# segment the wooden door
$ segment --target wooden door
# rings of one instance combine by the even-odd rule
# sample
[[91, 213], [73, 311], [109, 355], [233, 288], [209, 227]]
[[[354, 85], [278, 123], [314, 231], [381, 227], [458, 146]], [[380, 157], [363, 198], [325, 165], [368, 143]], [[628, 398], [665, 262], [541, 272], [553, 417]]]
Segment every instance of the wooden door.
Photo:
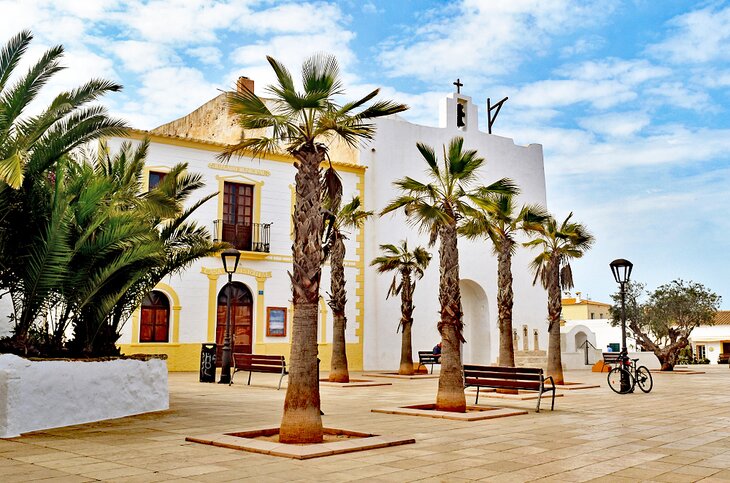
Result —
[[253, 213], [253, 185], [225, 182], [224, 185], [224, 198], [222, 228], [222, 240], [230, 243], [240, 250], [251, 251], [252, 241]]
[[233, 282], [221, 290], [218, 297], [216, 333], [217, 353], [217, 363], [219, 367], [222, 360], [222, 349], [225, 337], [227, 294], [231, 294], [231, 339], [232, 353], [237, 352], [252, 353], [252, 339], [253, 333], [252, 320], [253, 298], [250, 290], [244, 284]]

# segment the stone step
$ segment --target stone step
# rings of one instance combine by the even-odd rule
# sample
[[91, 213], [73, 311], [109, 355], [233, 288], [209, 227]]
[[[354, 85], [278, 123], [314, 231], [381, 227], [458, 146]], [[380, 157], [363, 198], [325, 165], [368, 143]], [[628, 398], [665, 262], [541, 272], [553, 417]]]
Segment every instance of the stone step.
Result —
[[530, 356], [547, 356], [547, 351], [543, 350], [532, 350], [528, 351], [519, 351], [515, 352], [515, 357], [518, 357], [523, 355]]
[[517, 357], [515, 358], [515, 362], [519, 362], [517, 361], [528, 363], [540, 363], [544, 362], [547, 363], [547, 357], [533, 356], [527, 356], [523, 357]]

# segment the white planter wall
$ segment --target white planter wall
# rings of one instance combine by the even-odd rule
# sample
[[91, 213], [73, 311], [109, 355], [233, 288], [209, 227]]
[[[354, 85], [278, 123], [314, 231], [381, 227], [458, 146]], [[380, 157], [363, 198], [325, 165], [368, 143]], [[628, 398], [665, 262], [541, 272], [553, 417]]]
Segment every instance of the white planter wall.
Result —
[[91, 422], [168, 409], [169, 405], [167, 364], [165, 360], [157, 358], [147, 360], [129, 359], [120, 359], [105, 361], [32, 361], [10, 354], [1, 354], [0, 359], [0, 438], [15, 437], [27, 432]]

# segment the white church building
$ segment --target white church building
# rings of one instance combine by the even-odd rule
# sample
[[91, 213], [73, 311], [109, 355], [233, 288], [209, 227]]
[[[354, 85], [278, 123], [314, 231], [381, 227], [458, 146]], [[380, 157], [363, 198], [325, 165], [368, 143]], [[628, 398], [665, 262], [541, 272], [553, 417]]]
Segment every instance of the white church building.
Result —
[[[124, 141], [138, 142], [147, 136], [150, 140], [145, 178], [153, 186], [175, 163], [188, 162], [188, 171], [202, 173], [206, 186], [199, 194], [219, 192], [193, 215], [197, 222], [209, 228], [216, 239], [230, 242], [243, 252], [231, 292], [234, 351], [289, 355], [292, 305], [290, 284], [294, 174], [293, 158], [285, 155], [267, 155], [262, 158], [241, 157], [224, 164], [216, 158], [226, 145], [236, 142], [242, 133], [226, 106], [224, 93], [187, 115], [150, 131], [132, 131], [127, 137], [108, 140], [113, 151]], [[466, 149], [475, 149], [487, 160], [480, 173], [480, 183], [487, 184], [508, 176], [521, 188], [519, 203], [536, 203], [547, 206], [542, 145], [518, 146], [510, 139], [479, 131], [477, 106], [465, 95], [453, 92], [440, 103], [440, 127], [417, 125], [395, 116], [378, 120], [375, 139], [358, 149], [332, 145], [329, 154], [344, 183], [344, 201], [359, 195], [366, 209], [378, 212], [398, 194], [391, 182], [404, 176], [426, 181], [425, 162], [416, 148], [417, 141], [432, 145], [437, 152], [455, 136], [464, 136]], [[170, 371], [196, 371], [199, 366], [201, 344], [216, 342], [221, 346], [225, 324], [225, 297], [221, 297], [227, 279], [220, 258], [211, 257], [199, 260], [182, 275], [168, 278], [156, 288], [125, 326], [119, 345], [124, 353], [167, 353]], [[346, 341], [351, 370], [395, 369], [399, 366], [400, 336], [396, 331], [400, 315], [399, 298], [385, 299], [393, 275], [379, 275], [369, 262], [379, 254], [379, 245], [407, 239], [409, 247], [426, 246], [428, 240], [408, 224], [402, 213], [371, 218], [362, 229], [348, 235], [345, 259], [348, 297]], [[488, 241], [459, 240], [460, 272], [465, 329], [464, 362], [493, 363], [498, 355], [496, 260]], [[521, 247], [513, 259], [514, 289], [514, 326], [518, 334], [529, 332], [532, 346], [535, 329], [541, 349], [547, 348], [546, 293], [540, 286], [533, 286], [528, 264], [535, 254]], [[438, 249], [432, 247], [433, 261], [416, 288], [413, 333], [413, 351], [431, 349], [438, 341]], [[332, 337], [332, 315], [325, 298], [320, 299], [319, 352], [323, 371], [329, 369]], [[329, 266], [323, 268], [322, 297], [329, 291]], [[253, 89], [253, 81], [242, 76], [238, 86]], [[461, 114], [457, 127], [457, 108]]]

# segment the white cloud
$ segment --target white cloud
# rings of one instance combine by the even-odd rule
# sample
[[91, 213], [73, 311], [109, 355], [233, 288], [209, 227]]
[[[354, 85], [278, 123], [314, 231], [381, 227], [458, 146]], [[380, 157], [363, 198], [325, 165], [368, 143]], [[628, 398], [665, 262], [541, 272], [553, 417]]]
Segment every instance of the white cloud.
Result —
[[392, 41], [383, 45], [380, 60], [392, 76], [414, 76], [424, 80], [441, 79], [467, 75], [490, 76], [501, 75], [511, 71], [531, 55], [543, 53], [550, 41], [552, 35], [560, 35], [593, 24], [609, 14], [615, 8], [613, 3], [604, 1], [582, 2], [563, 0], [544, 2], [536, 0], [502, 0], [486, 2], [478, 0], [466, 0], [457, 7], [456, 14], [443, 18], [434, 13], [432, 21], [421, 26], [416, 30], [412, 38]]
[[152, 70], [144, 76], [141, 87], [127, 101], [119, 110], [123, 116], [131, 121], [135, 117], [133, 124], [135, 128], [149, 129], [161, 124], [175, 119], [190, 112], [218, 94], [217, 87], [206, 80], [202, 72], [197, 69], [188, 67], [166, 67]]
[[624, 138], [636, 135], [644, 128], [650, 124], [650, 118], [645, 112], [617, 112], [587, 117], [578, 120], [579, 125], [593, 133], [614, 138]]
[[596, 35], [592, 35], [590, 36], [576, 39], [572, 44], [562, 48], [560, 52], [563, 57], [571, 57], [577, 55], [589, 53], [597, 50], [605, 45], [607, 39]]
[[363, 4], [361, 9], [363, 13], [369, 14], [373, 14], [382, 13], [384, 9], [378, 9], [378, 8], [373, 2], [369, 1]]
[[274, 83], [275, 77], [271, 68], [266, 59], [267, 54], [288, 67], [296, 82], [300, 77], [299, 73], [303, 61], [312, 55], [320, 52], [335, 55], [345, 78], [347, 70], [355, 59], [354, 54], [348, 45], [353, 36], [350, 32], [342, 31], [334, 34], [288, 35], [280, 35], [272, 38], [265, 42], [261, 42], [240, 47], [233, 52], [230, 57], [239, 67], [228, 76], [233, 80], [239, 75], [244, 75], [254, 80], [256, 85], [256, 92], [263, 93], [259, 88]]
[[607, 109], [637, 99], [647, 83], [671, 75], [671, 70], [656, 66], [645, 60], [628, 60], [611, 58], [597, 61], [590, 61], [575, 65], [569, 65], [559, 68], [556, 72], [566, 79], [550, 79], [533, 82], [522, 87], [511, 97], [518, 106], [543, 109], [569, 106], [574, 104], [587, 103], [598, 109]]
[[601, 81], [570, 80], [548, 80], [535, 82], [519, 89], [515, 95], [510, 97], [516, 104], [538, 108], [548, 108], [565, 106], [585, 102], [592, 104], [595, 108], [606, 109], [632, 100], [637, 97], [636, 92], [628, 86], [618, 81], [611, 80]]
[[205, 65], [214, 65], [216, 66], [221, 65], [222, 53], [218, 48], [211, 46], [201, 46], [186, 50], [187, 54], [195, 58]]
[[571, 176], [589, 173], [598, 174], [614, 173], [630, 168], [643, 168], [667, 166], [687, 166], [719, 159], [726, 159], [730, 150], [730, 129], [713, 129], [709, 128], [691, 129], [677, 125], [650, 129], [646, 128], [643, 136], [630, 136], [619, 139], [611, 139], [601, 142], [589, 133], [579, 130], [535, 126], [530, 128], [515, 129], [512, 134], [515, 138], [533, 140], [538, 139], [545, 147], [546, 172], [550, 175]]
[[140, 73], [159, 68], [174, 63], [179, 63], [180, 59], [170, 47], [156, 43], [143, 41], [129, 40], [114, 42], [109, 48], [112, 53], [121, 60], [125, 69], [131, 72]]
[[670, 21], [668, 25], [674, 29], [671, 35], [661, 42], [650, 46], [647, 51], [658, 58], [665, 59], [675, 63], [705, 63], [713, 61], [721, 61], [730, 59], [730, 7], [720, 8], [711, 6], [677, 16]]
[[674, 82], [666, 82], [650, 87], [645, 90], [646, 94], [659, 98], [665, 103], [675, 107], [705, 111], [713, 109], [710, 102], [710, 98], [707, 93], [693, 89], [680, 82], [676, 81]]
[[157, 0], [145, 1], [136, 0], [126, 2], [123, 9], [110, 14], [110, 20], [130, 28], [138, 38], [157, 43], [181, 45], [192, 45], [217, 41], [217, 31], [239, 24], [250, 11], [248, 7], [251, 2], [244, 0], [239, 0], [224, 2], [212, 2], [205, 0]]
[[655, 65], [646, 60], [640, 59], [629, 60], [617, 58], [608, 58], [594, 61], [588, 61], [576, 65], [570, 64], [559, 69], [557, 72], [567, 77], [590, 81], [615, 80], [628, 85], [636, 85], [647, 81], [665, 77], [671, 74], [671, 69]]
[[322, 2], [308, 2], [306, 3], [289, 3], [250, 13], [240, 20], [244, 21], [235, 28], [242, 30], [251, 31], [261, 34], [278, 34], [282, 33], [295, 34], [322, 33], [322, 32], [337, 33], [348, 19], [336, 4], [330, 4]]

